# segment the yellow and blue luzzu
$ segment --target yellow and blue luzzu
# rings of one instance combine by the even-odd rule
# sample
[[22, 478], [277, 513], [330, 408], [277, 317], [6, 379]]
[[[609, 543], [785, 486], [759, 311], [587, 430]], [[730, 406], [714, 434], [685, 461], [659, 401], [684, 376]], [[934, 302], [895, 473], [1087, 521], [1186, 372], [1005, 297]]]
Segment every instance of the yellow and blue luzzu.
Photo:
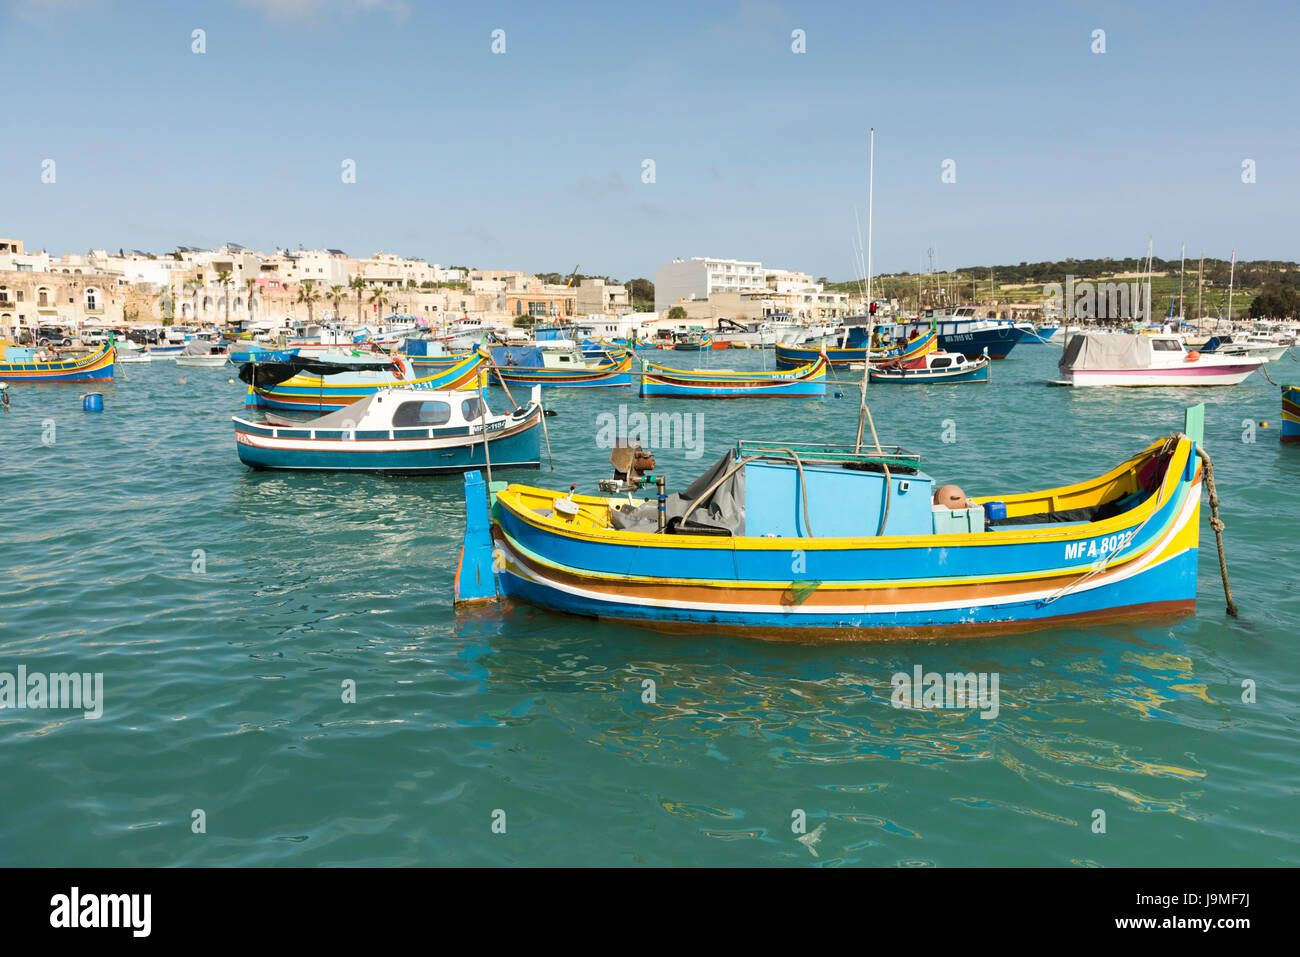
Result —
[[759, 397], [824, 398], [826, 391], [825, 379], [829, 363], [825, 354], [821, 354], [815, 362], [807, 366], [783, 372], [738, 372], [703, 369], [693, 370], [680, 370], [642, 361], [641, 397], [698, 398], [755, 398]]
[[399, 372], [396, 364], [392, 370], [343, 371], [327, 375], [299, 374], [273, 385], [249, 385], [245, 405], [283, 411], [326, 412], [341, 408], [386, 388], [401, 387], [439, 391], [448, 390], [474, 390], [486, 384], [490, 359], [484, 352], [475, 351], [460, 357], [452, 364], [428, 376], [416, 377]]
[[1282, 388], [1282, 424], [1281, 443], [1300, 443], [1300, 387], [1285, 384]]
[[467, 527], [456, 597], [460, 602], [509, 597], [567, 613], [628, 621], [668, 630], [735, 633], [780, 640], [836, 640], [981, 635], [1032, 630], [1067, 623], [1185, 615], [1194, 611], [1201, 479], [1197, 448], [1203, 433], [1203, 406], [1189, 410], [1184, 432], [1161, 439], [1097, 479], [1043, 491], [980, 497], [957, 512], [932, 505], [933, 480], [919, 469], [919, 460], [897, 448], [863, 453], [829, 446], [741, 443], [692, 486], [663, 503], [561, 493], [520, 485], [494, 486], [489, 520], [475, 512], [486, 508], [481, 477], [467, 474]]
[[[844, 347], [820, 346], [814, 349], [777, 345], [775, 349], [776, 365], [783, 368], [797, 367], [815, 362], [819, 354], [825, 353], [832, 367], [842, 367], [865, 362], [868, 351], [865, 342], [865, 327], [852, 327], [846, 340], [848, 344]], [[932, 329], [920, 332], [901, 345], [882, 348], [875, 347], [870, 350], [871, 362], [896, 361], [910, 361], [936, 350], [939, 344], [938, 333]]]
[[6, 347], [4, 358], [0, 363], [0, 378], [10, 382], [61, 382], [76, 381], [85, 382], [108, 381], [113, 380], [116, 354], [115, 348], [111, 342], [93, 354], [71, 358], [42, 358], [46, 350], [27, 347]]

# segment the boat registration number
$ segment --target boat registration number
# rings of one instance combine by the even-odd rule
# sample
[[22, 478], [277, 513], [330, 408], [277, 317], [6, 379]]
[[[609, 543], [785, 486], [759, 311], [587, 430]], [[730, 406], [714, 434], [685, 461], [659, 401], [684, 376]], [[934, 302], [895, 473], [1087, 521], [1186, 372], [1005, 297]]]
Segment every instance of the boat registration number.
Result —
[[1065, 543], [1065, 560], [1076, 560], [1082, 558], [1097, 558], [1112, 554], [1121, 550], [1129, 544], [1136, 533], [1136, 529], [1131, 529], [1124, 532], [1093, 540]]

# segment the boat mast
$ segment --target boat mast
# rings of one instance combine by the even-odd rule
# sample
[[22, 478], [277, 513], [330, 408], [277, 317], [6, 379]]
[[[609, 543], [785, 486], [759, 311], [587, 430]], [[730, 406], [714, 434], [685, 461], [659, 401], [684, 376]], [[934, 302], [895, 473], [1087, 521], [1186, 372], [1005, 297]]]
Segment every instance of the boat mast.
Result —
[[1197, 307], [1198, 315], [1196, 329], [1200, 332], [1200, 321], [1202, 314], [1202, 296], [1203, 274], [1204, 255], [1202, 251], [1198, 271], [1198, 303]]
[[[874, 327], [874, 317], [871, 311], [873, 202], [874, 158], [874, 128], [871, 128], [869, 151], [868, 212], [866, 275], [868, 325], [864, 352], [863, 375], [861, 386], [861, 398], [855, 452], [860, 452], [862, 448], [864, 427], [871, 417], [866, 401]], [[882, 452], [873, 422], [871, 427], [878, 454]]]
[[1152, 309], [1151, 286], [1152, 255], [1153, 249], [1153, 239], [1149, 237], [1147, 276], [1145, 298], [1146, 298], [1143, 317], [1144, 321], [1148, 323], [1151, 321]]
[[1185, 320], [1184, 294], [1185, 288], [1184, 276], [1185, 270], [1185, 242], [1181, 246], [1180, 257], [1179, 300], [1179, 310], [1180, 326]]
[[1228, 320], [1229, 326], [1231, 329], [1232, 315], [1232, 305], [1233, 283], [1235, 268], [1235, 247], [1231, 253], [1230, 277], [1230, 281], [1228, 293]]

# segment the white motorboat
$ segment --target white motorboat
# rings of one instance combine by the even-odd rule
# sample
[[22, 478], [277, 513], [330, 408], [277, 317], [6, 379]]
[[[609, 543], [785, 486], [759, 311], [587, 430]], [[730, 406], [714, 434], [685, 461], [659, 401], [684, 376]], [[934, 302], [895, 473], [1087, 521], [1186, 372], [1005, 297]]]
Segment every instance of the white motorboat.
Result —
[[1051, 384], [1073, 386], [1118, 386], [1133, 387], [1237, 385], [1268, 361], [1262, 357], [1232, 356], [1187, 350], [1180, 336], [1171, 334], [1082, 333], [1071, 337], [1059, 366], [1062, 378]]

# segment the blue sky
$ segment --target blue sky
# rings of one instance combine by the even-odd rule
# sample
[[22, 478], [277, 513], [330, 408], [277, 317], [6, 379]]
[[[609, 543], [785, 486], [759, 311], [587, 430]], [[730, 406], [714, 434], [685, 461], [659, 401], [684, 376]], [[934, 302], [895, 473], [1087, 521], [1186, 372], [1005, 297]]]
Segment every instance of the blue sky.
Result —
[[[56, 254], [117, 247], [164, 251], [178, 246], [339, 247], [356, 256], [385, 251], [457, 265], [649, 277], [670, 258], [720, 255], [844, 279], [853, 278], [854, 203], [866, 227], [866, 130], [877, 128], [874, 271], [917, 270], [932, 246], [940, 267], [1143, 253], [1152, 235], [1158, 256], [1197, 255], [1300, 259], [1298, 8], [1294, 4], [1104, 3], [709, 3], [435, 4], [409, 0], [249, 0], [207, 4], [114, 0], [0, 0], [0, 48], [8, 123], [0, 159], [0, 232]], [[206, 53], [191, 53], [194, 29], [206, 31]], [[1105, 29], [1106, 53], [1091, 53], [1094, 29]], [[956, 183], [939, 180], [945, 159], [956, 161]], [[40, 182], [45, 159], [56, 161], [56, 183]], [[1256, 183], [1241, 182], [1245, 158], [1256, 161]], [[505, 30], [505, 54], [490, 52], [495, 29]], [[345, 159], [356, 161], [356, 183], [341, 182]], [[806, 53], [791, 52], [795, 29], [806, 32]], [[641, 182], [644, 159], [655, 162], [655, 183]]]

